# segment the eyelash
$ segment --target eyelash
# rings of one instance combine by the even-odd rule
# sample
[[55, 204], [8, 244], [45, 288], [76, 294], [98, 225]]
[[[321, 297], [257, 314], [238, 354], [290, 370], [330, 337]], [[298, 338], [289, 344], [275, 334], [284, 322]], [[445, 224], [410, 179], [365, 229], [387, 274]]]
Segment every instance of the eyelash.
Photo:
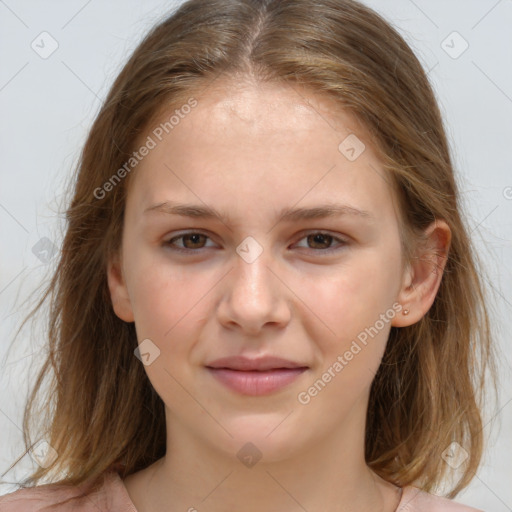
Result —
[[[164, 245], [169, 247], [171, 250], [187, 254], [199, 252], [202, 249], [207, 249], [203, 247], [196, 249], [181, 248], [173, 245], [173, 241], [178, 240], [190, 235], [200, 235], [205, 236], [208, 240], [210, 237], [204, 233], [197, 231], [189, 231], [169, 239], [163, 242]], [[337, 247], [324, 249], [309, 249], [316, 253], [325, 253], [329, 254], [341, 249], [349, 243], [346, 239], [339, 237], [323, 231], [313, 231], [305, 234], [298, 240], [300, 241], [311, 235], [326, 235], [334, 241], [337, 241], [341, 244]]]

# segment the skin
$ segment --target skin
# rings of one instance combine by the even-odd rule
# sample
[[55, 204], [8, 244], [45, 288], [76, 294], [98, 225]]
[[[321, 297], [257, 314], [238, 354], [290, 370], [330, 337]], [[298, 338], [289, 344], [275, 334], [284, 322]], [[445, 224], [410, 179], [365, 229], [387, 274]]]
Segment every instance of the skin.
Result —
[[[147, 468], [127, 477], [123, 482], [139, 512], [202, 510], [287, 511], [395, 511], [400, 497], [396, 487], [376, 476], [364, 462], [365, 419], [370, 387], [382, 359], [391, 326], [403, 327], [417, 322], [431, 307], [441, 280], [450, 241], [450, 228], [440, 220], [428, 228], [429, 241], [409, 266], [402, 263], [396, 205], [384, 173], [360, 123], [326, 98], [299, 87], [219, 80], [197, 97], [198, 103], [140, 163], [130, 181], [121, 250], [108, 266], [108, 282], [115, 313], [126, 322], [135, 322], [139, 343], [149, 337], [161, 354], [144, 369], [166, 407], [167, 455]], [[271, 353], [310, 367], [290, 385], [270, 395], [253, 397], [236, 394], [216, 381], [203, 366], [217, 358], [237, 354], [252, 356]], [[353, 340], [398, 303], [411, 312], [406, 316], [397, 312], [372, 339], [307, 405], [299, 403], [297, 394], [308, 389], [351, 345]], [[284, 207], [311, 207], [330, 201], [367, 210], [374, 218], [367, 220], [351, 215], [278, 223], [276, 214]], [[143, 213], [147, 207], [168, 201], [212, 206], [230, 216], [226, 221], [190, 218], [159, 212]], [[353, 132], [367, 147], [355, 161], [349, 161], [337, 146]], [[264, 251], [250, 264], [235, 251], [248, 235], [254, 238]], [[261, 459], [249, 469], [235, 455], [249, 441], [263, 454]], [[342, 245], [335, 238], [322, 241], [306, 236], [321, 231], [348, 241]], [[176, 238], [186, 232], [198, 231], [207, 237]], [[168, 242], [173, 237], [174, 247], [189, 248], [190, 254], [177, 253]]]

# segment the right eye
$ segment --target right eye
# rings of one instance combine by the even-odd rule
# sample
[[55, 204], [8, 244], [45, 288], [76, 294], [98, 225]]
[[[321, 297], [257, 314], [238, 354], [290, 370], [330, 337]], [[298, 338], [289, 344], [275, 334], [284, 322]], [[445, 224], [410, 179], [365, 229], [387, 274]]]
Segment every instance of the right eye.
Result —
[[[207, 235], [199, 232], [191, 231], [192, 232], [187, 232], [164, 241], [164, 245], [169, 247], [173, 250], [186, 253], [195, 252], [199, 249], [204, 248], [205, 239], [210, 239]], [[179, 247], [175, 245], [175, 241], [182, 240], [185, 247]]]

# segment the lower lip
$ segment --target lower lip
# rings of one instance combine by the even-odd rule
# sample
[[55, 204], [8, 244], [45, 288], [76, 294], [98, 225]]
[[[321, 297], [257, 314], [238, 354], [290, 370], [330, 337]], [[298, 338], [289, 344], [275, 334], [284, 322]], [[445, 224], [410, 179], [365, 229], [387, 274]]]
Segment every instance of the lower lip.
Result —
[[255, 396], [266, 395], [283, 388], [299, 377], [307, 368], [283, 368], [265, 371], [240, 371], [223, 368], [207, 368], [213, 376], [226, 386], [231, 389], [241, 394]]

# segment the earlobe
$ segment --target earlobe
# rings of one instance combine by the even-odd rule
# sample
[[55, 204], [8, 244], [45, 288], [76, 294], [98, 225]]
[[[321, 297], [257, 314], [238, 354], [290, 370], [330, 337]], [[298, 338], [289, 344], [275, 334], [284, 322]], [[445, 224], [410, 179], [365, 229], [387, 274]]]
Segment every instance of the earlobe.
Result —
[[119, 255], [117, 254], [110, 259], [107, 268], [107, 279], [113, 308], [116, 315], [122, 320], [126, 322], [134, 322], [134, 316], [128, 292], [123, 274]]
[[[392, 320], [392, 325], [396, 327], [404, 327], [416, 323], [428, 312], [434, 301], [442, 279], [443, 273], [448, 257], [451, 239], [451, 231], [448, 225], [443, 220], [436, 220], [425, 231], [426, 239], [425, 243], [419, 247], [413, 260], [407, 268], [404, 274], [403, 284], [397, 300], [402, 306], [402, 311]], [[409, 312], [404, 315], [405, 309]]]

